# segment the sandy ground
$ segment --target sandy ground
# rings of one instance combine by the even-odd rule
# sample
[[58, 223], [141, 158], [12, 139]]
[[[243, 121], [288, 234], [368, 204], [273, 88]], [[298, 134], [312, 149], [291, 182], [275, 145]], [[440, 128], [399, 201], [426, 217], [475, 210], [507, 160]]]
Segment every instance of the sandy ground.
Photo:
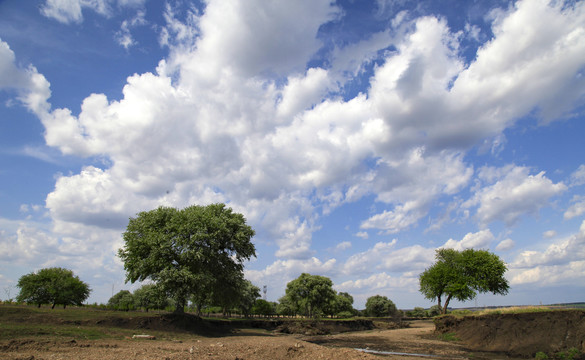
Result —
[[201, 337], [181, 341], [128, 339], [122, 340], [56, 340], [24, 339], [7, 341], [0, 343], [0, 359], [36, 360], [41, 359], [97, 359], [101, 360], [118, 359], [240, 359], [333, 359], [337, 360], [360, 359], [414, 359], [423, 357], [404, 356], [395, 354], [382, 357], [353, 349], [357, 348], [389, 352], [434, 355], [433, 359], [465, 359], [471, 356], [475, 359], [485, 359], [469, 352], [457, 343], [438, 340], [433, 333], [434, 325], [429, 321], [418, 321], [412, 323], [410, 328], [393, 330], [377, 330], [322, 336], [306, 336], [284, 335], [254, 330], [243, 330], [231, 336], [209, 338]]

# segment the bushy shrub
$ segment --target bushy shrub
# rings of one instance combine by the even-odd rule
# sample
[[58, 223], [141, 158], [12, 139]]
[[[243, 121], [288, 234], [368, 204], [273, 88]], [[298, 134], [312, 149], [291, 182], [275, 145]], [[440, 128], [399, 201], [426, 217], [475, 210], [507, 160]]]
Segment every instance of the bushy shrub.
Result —
[[354, 317], [354, 314], [352, 312], [348, 311], [342, 311], [343, 312], [339, 312], [337, 315], [338, 318], [350, 318]]

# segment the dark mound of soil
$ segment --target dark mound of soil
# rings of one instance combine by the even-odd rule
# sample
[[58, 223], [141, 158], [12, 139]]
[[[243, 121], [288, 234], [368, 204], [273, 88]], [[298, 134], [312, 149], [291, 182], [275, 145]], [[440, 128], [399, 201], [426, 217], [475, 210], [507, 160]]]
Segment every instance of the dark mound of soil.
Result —
[[575, 348], [585, 354], [585, 311], [572, 310], [570, 311], [559, 311], [505, 314], [490, 314], [479, 316], [468, 316], [461, 318], [450, 316], [441, 317], [435, 320], [436, 332], [443, 333], [456, 333], [458, 338], [471, 348], [476, 350], [505, 352], [513, 356], [532, 357], [539, 351], [551, 354]]
[[[283, 321], [276, 329], [277, 332], [292, 334], [315, 335], [323, 335], [336, 334], [345, 332], [356, 331], [371, 330], [377, 327], [371, 320], [361, 319], [357, 319], [355, 320], [295, 320]], [[386, 326], [392, 326], [386, 323], [382, 323]]]
[[179, 314], [170, 313], [157, 316], [109, 317], [98, 320], [96, 324], [101, 326], [164, 331], [180, 331], [198, 334], [206, 336], [224, 336], [237, 330], [254, 328], [288, 334], [319, 335], [338, 334], [338, 333], [376, 329], [392, 329], [406, 327], [407, 323], [390, 321], [373, 321], [365, 319], [345, 320], [270, 319], [246, 319], [238, 320], [204, 319], [191, 314]]

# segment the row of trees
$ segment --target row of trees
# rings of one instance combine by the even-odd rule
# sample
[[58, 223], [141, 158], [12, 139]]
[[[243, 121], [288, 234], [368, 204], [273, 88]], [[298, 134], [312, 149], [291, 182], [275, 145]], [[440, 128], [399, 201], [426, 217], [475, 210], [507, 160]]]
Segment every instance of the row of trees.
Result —
[[[131, 218], [123, 235], [124, 247], [117, 253], [124, 263], [127, 282], [148, 281], [154, 285], [140, 288], [135, 294], [119, 293], [119, 302], [141, 308], [155, 308], [170, 300], [174, 303], [176, 312], [183, 312], [188, 302], [193, 303], [198, 314], [209, 304], [221, 307], [225, 314], [235, 307], [246, 315], [252, 313], [261, 290], [243, 277], [244, 262], [255, 256], [255, 248], [251, 241], [255, 231], [246, 223], [245, 217], [222, 204], [212, 204], [207, 206], [191, 206], [181, 210], [167, 207], [139, 213], [136, 218]], [[422, 273], [419, 278], [421, 292], [426, 298], [437, 301], [437, 305], [444, 314], [452, 298], [463, 301], [475, 298], [478, 292], [507, 293], [509, 286], [503, 275], [507, 269], [505, 265], [497, 256], [486, 251], [469, 249], [461, 252], [451, 249], [439, 249], [436, 256], [437, 262]], [[285, 294], [279, 301], [277, 312], [290, 315], [302, 315], [311, 317], [355, 314], [353, 299], [348, 293], [336, 293], [330, 278], [302, 273], [300, 277], [288, 283]], [[69, 305], [82, 303], [89, 295], [90, 289], [69, 270], [58, 268], [51, 268], [21, 277], [18, 285], [21, 289], [19, 300], [40, 304], [45, 303]], [[396, 313], [396, 306], [387, 298], [378, 295], [368, 299], [366, 306], [366, 316], [391, 316]]]

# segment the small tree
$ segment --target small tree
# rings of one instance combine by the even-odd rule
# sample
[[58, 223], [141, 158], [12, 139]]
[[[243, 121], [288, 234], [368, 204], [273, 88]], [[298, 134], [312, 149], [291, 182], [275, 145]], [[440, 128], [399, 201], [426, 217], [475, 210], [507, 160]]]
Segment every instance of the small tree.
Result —
[[369, 297], [366, 302], [366, 307], [365, 311], [367, 316], [374, 317], [388, 317], [393, 316], [397, 314], [397, 309], [394, 303], [385, 296], [375, 295], [376, 296]]
[[91, 290], [88, 285], [75, 276], [71, 270], [58, 267], [47, 268], [22, 276], [19, 280], [17, 287], [21, 289], [17, 299], [20, 302], [25, 302], [37, 304], [39, 308], [43, 304], [52, 304], [52, 309], [58, 304], [62, 304], [65, 309], [67, 305], [76, 305], [81, 306], [85, 300], [89, 297]]
[[284, 302], [291, 304], [294, 311], [310, 317], [319, 317], [335, 299], [336, 294], [332, 287], [332, 281], [327, 277], [302, 273], [297, 279], [290, 281], [287, 285], [285, 292], [285, 297]]
[[268, 316], [273, 314], [276, 313], [276, 303], [269, 302], [263, 299], [257, 299], [252, 309], [252, 313], [256, 315], [259, 315]]
[[128, 311], [134, 309], [134, 305], [135, 299], [131, 292], [127, 290], [121, 290], [110, 298], [108, 302], [107, 306], [116, 310]]
[[147, 284], [142, 286], [133, 292], [134, 306], [137, 308], [144, 308], [147, 313], [151, 309], [164, 309], [169, 305], [169, 301], [165, 293], [158, 287], [154, 284]]
[[244, 316], [249, 317], [255, 304], [257, 300], [260, 296], [260, 288], [254, 285], [248, 280], [244, 280], [241, 285], [240, 289], [239, 302], [239, 307]]
[[[451, 249], [439, 249], [436, 253], [437, 262], [419, 275], [420, 291], [428, 300], [437, 300], [437, 305], [441, 310], [442, 315], [446, 313], [450, 300], [454, 298], [460, 301], [472, 300], [479, 293], [492, 292], [490, 293], [504, 295], [508, 293], [509, 287], [508, 281], [504, 277], [507, 268], [504, 262], [496, 255], [484, 250], [467, 249], [461, 252]], [[446, 295], [445, 302], [443, 306], [441, 300]]]

